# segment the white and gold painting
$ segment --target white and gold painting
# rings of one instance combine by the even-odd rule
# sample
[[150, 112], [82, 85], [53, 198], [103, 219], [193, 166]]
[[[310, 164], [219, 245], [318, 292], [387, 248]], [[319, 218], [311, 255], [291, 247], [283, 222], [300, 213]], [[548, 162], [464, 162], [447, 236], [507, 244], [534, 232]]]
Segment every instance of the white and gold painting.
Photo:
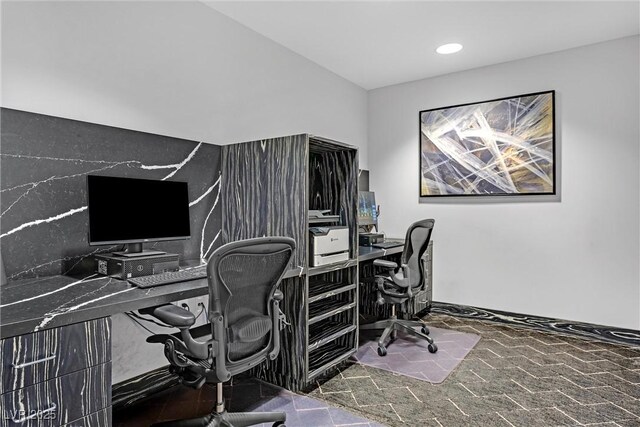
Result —
[[511, 195], [555, 194], [554, 90], [488, 101], [420, 111], [420, 196]]

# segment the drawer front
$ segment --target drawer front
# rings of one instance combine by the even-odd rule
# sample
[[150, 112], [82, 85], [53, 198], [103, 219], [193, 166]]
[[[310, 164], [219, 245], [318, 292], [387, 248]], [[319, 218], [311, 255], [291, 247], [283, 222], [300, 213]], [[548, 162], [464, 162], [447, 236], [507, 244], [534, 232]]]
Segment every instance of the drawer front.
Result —
[[110, 406], [111, 402], [111, 363], [107, 363], [96, 366], [4, 394], [2, 396], [2, 413], [0, 417], [0, 427], [31, 427], [60, 426], [81, 418]]
[[0, 344], [1, 363], [0, 368], [0, 394], [21, 388], [76, 371], [107, 362], [111, 360], [111, 318], [102, 318], [94, 320], [5, 339]]
[[111, 407], [109, 407], [94, 413], [72, 422], [64, 425], [63, 427], [111, 427], [112, 423], [112, 412]]

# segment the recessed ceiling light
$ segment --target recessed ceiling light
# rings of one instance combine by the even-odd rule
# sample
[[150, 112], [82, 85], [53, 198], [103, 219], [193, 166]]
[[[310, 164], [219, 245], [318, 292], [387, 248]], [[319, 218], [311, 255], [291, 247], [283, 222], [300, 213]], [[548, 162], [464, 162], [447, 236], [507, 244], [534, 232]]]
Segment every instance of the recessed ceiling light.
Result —
[[436, 50], [436, 52], [440, 54], [450, 54], [455, 53], [460, 51], [463, 47], [461, 44], [457, 43], [448, 43], [450, 44], [446, 44], [439, 46]]

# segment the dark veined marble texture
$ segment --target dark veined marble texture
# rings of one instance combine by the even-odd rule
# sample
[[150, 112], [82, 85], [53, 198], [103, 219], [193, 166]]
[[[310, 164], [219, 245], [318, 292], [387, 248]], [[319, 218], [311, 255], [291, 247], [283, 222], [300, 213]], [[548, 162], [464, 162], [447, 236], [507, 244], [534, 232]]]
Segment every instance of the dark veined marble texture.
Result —
[[130, 406], [158, 392], [180, 384], [179, 376], [170, 373], [167, 367], [162, 367], [147, 373], [117, 384], [113, 385], [112, 396], [112, 401], [113, 407], [117, 409]]
[[337, 149], [335, 145], [329, 145], [321, 140], [311, 139], [309, 146], [309, 209], [322, 210], [330, 210], [331, 214], [340, 216], [340, 225], [349, 225], [351, 254], [349, 258], [356, 258], [358, 245], [357, 227], [353, 226], [357, 223], [358, 195], [358, 160], [357, 149]]
[[[26, 427], [63, 425], [82, 418], [88, 415], [109, 407], [111, 403], [111, 363], [106, 363], [78, 371], [42, 382], [0, 396], [2, 412], [0, 416], [0, 427], [16, 426]], [[40, 415], [33, 417], [27, 418], [36, 413]]]
[[[0, 363], [0, 394], [23, 388], [48, 379], [65, 375], [71, 372], [106, 363], [111, 361], [111, 325], [110, 318], [103, 318], [82, 322], [59, 328], [55, 328], [6, 339], [0, 341], [0, 355], [2, 355]], [[42, 362], [33, 363], [38, 360]]]
[[64, 427], [112, 427], [112, 412], [111, 408], [106, 408], [69, 423], [64, 425]]
[[306, 317], [305, 290], [306, 284], [306, 277], [287, 278], [282, 281], [279, 288], [284, 294], [284, 303], [281, 307], [288, 323], [280, 333], [280, 351], [277, 358], [272, 361], [268, 360], [253, 369], [256, 376], [269, 382], [280, 385], [290, 390], [300, 390], [306, 383], [305, 355]]
[[204, 258], [220, 245], [220, 147], [215, 145], [8, 109], [1, 109], [0, 192], [0, 242], [4, 266], [9, 280], [60, 274], [78, 275], [94, 271], [93, 254], [112, 251], [117, 247], [90, 247], [87, 242], [88, 224], [86, 193], [86, 175], [91, 174], [152, 179], [185, 181], [189, 182], [191, 225], [191, 236], [189, 240], [155, 243], [148, 246], [179, 254], [185, 259]]

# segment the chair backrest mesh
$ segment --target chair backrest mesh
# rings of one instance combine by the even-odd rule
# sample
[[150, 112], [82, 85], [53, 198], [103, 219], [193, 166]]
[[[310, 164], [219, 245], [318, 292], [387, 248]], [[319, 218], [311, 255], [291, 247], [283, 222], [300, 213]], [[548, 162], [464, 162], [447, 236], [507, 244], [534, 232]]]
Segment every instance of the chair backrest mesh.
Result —
[[404, 250], [402, 256], [402, 263], [408, 265], [410, 272], [411, 287], [416, 288], [421, 287], [424, 282], [424, 266], [422, 262], [422, 258], [426, 251], [428, 246], [435, 221], [431, 218], [413, 223], [409, 228], [406, 235]]
[[[287, 267], [293, 251], [292, 242], [274, 242], [274, 238], [263, 238], [266, 240], [254, 239], [232, 243], [234, 248], [223, 253], [214, 254], [209, 262], [210, 292], [210, 309], [213, 314], [219, 310], [225, 318], [227, 328], [247, 319], [262, 316], [271, 316], [271, 301], [276, 288]], [[260, 339], [250, 342], [230, 342], [229, 337], [224, 337], [228, 344], [228, 360], [237, 361], [257, 353], [268, 347], [272, 339], [271, 332]], [[217, 251], [226, 250], [225, 245]], [[247, 242], [245, 247], [242, 242]]]

